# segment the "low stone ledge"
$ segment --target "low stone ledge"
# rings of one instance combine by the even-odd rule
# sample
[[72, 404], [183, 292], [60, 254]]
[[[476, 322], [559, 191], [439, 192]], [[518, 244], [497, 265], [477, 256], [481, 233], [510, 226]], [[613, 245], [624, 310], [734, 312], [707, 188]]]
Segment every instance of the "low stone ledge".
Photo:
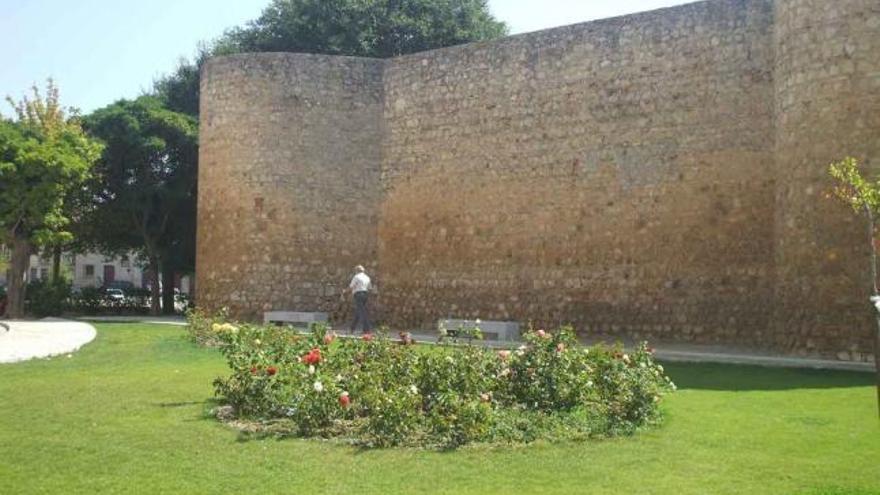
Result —
[[285, 311], [271, 311], [264, 313], [264, 324], [277, 323], [303, 324], [320, 323], [325, 323], [329, 321], [329, 317], [327, 313], [319, 312]]
[[454, 331], [461, 327], [478, 327], [486, 340], [505, 341], [520, 341], [520, 323], [511, 321], [486, 321], [482, 320], [477, 323], [477, 320], [453, 319], [446, 319], [438, 321], [449, 331]]

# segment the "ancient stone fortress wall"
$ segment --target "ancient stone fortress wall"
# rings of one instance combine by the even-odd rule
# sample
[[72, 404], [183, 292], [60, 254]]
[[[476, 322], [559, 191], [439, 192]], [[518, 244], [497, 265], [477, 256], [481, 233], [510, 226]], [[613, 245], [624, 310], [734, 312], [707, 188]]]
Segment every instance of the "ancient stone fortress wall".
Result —
[[726, 344], [860, 360], [870, 359], [870, 309], [867, 304], [863, 226], [846, 209], [825, 198], [827, 163], [851, 153], [872, 167], [880, 153], [880, 5], [874, 0], [713, 0], [666, 9], [406, 56], [385, 61], [292, 54], [252, 54], [212, 59], [203, 71], [197, 287], [199, 303], [209, 308], [228, 305], [240, 316], [254, 317], [267, 308], [334, 311], [342, 318], [338, 297], [355, 263], [368, 264], [379, 288], [377, 309], [383, 321], [395, 327], [429, 327], [444, 316], [531, 321], [537, 325], [574, 324], [581, 334], [672, 341]]
[[383, 61], [306, 55], [266, 54], [232, 56], [211, 60], [202, 75], [197, 261], [198, 304], [211, 308], [227, 306], [240, 316], [254, 317], [271, 308], [327, 308], [339, 299], [340, 283], [358, 262], [376, 269], [378, 208], [381, 195], [380, 179], [383, 105]]

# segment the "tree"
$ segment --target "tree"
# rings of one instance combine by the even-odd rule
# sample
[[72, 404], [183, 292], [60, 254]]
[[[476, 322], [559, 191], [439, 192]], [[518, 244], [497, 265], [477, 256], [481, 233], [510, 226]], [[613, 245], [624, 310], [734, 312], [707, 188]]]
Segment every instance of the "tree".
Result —
[[240, 28], [229, 31], [217, 42], [217, 49], [228, 52], [258, 52], [289, 51], [382, 58], [499, 37], [506, 33], [506, 26], [491, 16], [486, 0], [273, 0], [257, 19]]
[[19, 103], [7, 98], [15, 110], [17, 121], [0, 119], [0, 240], [11, 246], [6, 316], [12, 318], [23, 317], [26, 286], [25, 279], [30, 257], [36, 247], [56, 244], [70, 240], [71, 234], [66, 228], [69, 223], [65, 202], [71, 190], [80, 187], [89, 176], [91, 169], [101, 152], [101, 145], [84, 134], [76, 111], [66, 111], [60, 106], [58, 89], [50, 79], [45, 98], [33, 87], [33, 99], [23, 98]]
[[856, 214], [863, 214], [867, 221], [867, 239], [870, 246], [870, 256], [869, 260], [872, 286], [870, 300], [874, 303], [877, 328], [874, 335], [875, 357], [875, 366], [877, 377], [878, 414], [880, 414], [880, 294], [878, 290], [877, 277], [878, 273], [877, 262], [877, 230], [876, 219], [880, 210], [880, 180], [872, 181], [866, 180], [861, 173], [857, 160], [853, 158], [846, 158], [842, 161], [829, 166], [829, 173], [837, 182], [834, 192], [839, 199], [851, 207]]
[[[182, 253], [170, 254], [179, 249], [194, 249], [195, 229], [188, 226], [195, 214], [195, 178], [198, 152], [196, 123], [193, 117], [165, 109], [158, 99], [146, 96], [133, 101], [121, 100], [95, 112], [85, 118], [85, 125], [89, 132], [103, 140], [106, 147], [97, 165], [92, 194], [94, 207], [85, 217], [88, 242], [106, 252], [122, 253], [135, 250], [147, 261], [151, 290], [151, 313], [158, 314], [160, 308], [159, 273], [172, 272], [185, 264], [179, 260], [195, 256]], [[173, 286], [165, 289], [173, 294]]]
[[155, 92], [171, 109], [193, 115], [198, 113], [199, 72], [202, 65], [210, 56], [247, 52], [300, 52], [382, 58], [471, 42], [497, 38], [507, 33], [506, 25], [492, 17], [486, 0], [273, 0], [258, 18], [242, 27], [231, 29], [212, 43], [200, 47], [195, 62], [182, 61], [172, 74], [154, 83]]

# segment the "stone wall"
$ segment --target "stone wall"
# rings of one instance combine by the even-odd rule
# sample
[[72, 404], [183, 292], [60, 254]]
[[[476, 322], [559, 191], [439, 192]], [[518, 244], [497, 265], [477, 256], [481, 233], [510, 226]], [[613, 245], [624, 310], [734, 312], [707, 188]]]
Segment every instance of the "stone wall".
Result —
[[380, 180], [383, 90], [381, 61], [350, 58], [286, 54], [228, 56], [210, 60], [203, 69], [201, 87], [200, 159], [196, 286], [199, 305], [211, 308], [229, 306], [237, 317], [256, 318], [269, 308], [304, 308], [333, 312], [339, 308], [339, 281], [345, 278], [357, 262], [375, 269]]
[[776, 315], [772, 331], [781, 347], [809, 352], [819, 351], [836, 354], [841, 359], [870, 359], [873, 310], [866, 302], [871, 283], [866, 269], [869, 255], [865, 221], [834, 200], [824, 198], [830, 188], [826, 165], [848, 155], [858, 157], [870, 170], [880, 171], [880, 3], [876, 0], [792, 0], [776, 2], [776, 112], [777, 129], [776, 262], [777, 270]]
[[531, 321], [538, 326], [572, 322], [582, 334], [735, 345], [852, 359], [871, 359], [859, 221], [820, 194], [829, 187], [826, 164], [846, 154], [877, 155], [880, 33], [876, 0], [715, 0], [416, 54], [384, 61], [288, 54], [256, 54], [212, 59], [203, 74], [198, 266], [198, 303], [210, 307], [229, 304], [240, 315], [254, 316], [263, 309], [340, 310], [337, 297], [355, 263], [367, 263], [380, 291], [376, 307], [382, 321], [396, 327], [430, 327], [441, 316]]
[[641, 338], [760, 343], [772, 313], [773, 153], [772, 6], [766, 2], [721, 2], [703, 3], [512, 37], [495, 43], [475, 44], [393, 59], [386, 70], [385, 198], [380, 223], [380, 265], [384, 279], [383, 302], [394, 311], [387, 316], [399, 325], [425, 325], [445, 314], [533, 322], [538, 326], [572, 322], [580, 331]]

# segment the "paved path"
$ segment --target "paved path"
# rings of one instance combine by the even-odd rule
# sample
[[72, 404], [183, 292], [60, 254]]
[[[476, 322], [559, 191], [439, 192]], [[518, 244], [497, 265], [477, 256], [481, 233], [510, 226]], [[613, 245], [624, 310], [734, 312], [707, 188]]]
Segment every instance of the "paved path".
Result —
[[81, 321], [90, 321], [112, 323], [134, 323], [157, 324], [162, 324], [182, 326], [186, 326], [186, 319], [181, 316], [135, 316], [86, 316], [76, 317]]
[[[870, 372], [874, 371], [874, 362], [852, 362], [804, 357], [776, 355], [751, 349], [707, 345], [656, 343], [656, 356], [661, 360], [670, 361], [738, 364], [779, 367], [830, 369]], [[186, 325], [185, 319], [179, 316], [161, 317], [137, 316], [108, 316], [106, 317], [82, 317], [81, 320], [108, 322], [132, 322], [177, 325]], [[413, 336], [418, 342], [433, 344], [437, 339], [436, 334], [414, 331]], [[520, 345], [515, 343], [494, 341], [482, 341], [481, 344], [496, 348], [508, 348]], [[596, 344], [598, 339], [587, 339], [584, 344]], [[341, 329], [340, 335], [346, 337], [352, 336]], [[626, 348], [633, 348], [632, 342], [624, 342]], [[390, 338], [396, 338], [397, 332], [390, 332]]]
[[31, 359], [71, 353], [94, 339], [97, 333], [93, 326], [85, 323], [68, 320], [54, 319], [44, 319], [36, 321], [6, 321], [0, 322], [0, 363], [12, 363]]
[[[655, 348], [655, 356], [662, 361], [695, 362], [751, 365], [774, 367], [828, 369], [867, 372], [874, 372], [874, 362], [854, 362], [792, 356], [776, 355], [753, 350], [710, 345], [657, 343], [653, 344]], [[520, 345], [519, 343], [492, 341], [480, 341], [479, 343], [495, 348], [511, 348]], [[420, 342], [435, 342], [437, 338], [435, 334], [423, 334], [413, 332], [412, 337]], [[602, 339], [580, 339], [584, 345], [591, 345], [599, 343]], [[632, 343], [624, 342], [624, 347], [630, 349], [634, 347]], [[606, 343], [613, 343], [614, 339], [608, 339]], [[391, 334], [392, 339], [397, 334]]]

